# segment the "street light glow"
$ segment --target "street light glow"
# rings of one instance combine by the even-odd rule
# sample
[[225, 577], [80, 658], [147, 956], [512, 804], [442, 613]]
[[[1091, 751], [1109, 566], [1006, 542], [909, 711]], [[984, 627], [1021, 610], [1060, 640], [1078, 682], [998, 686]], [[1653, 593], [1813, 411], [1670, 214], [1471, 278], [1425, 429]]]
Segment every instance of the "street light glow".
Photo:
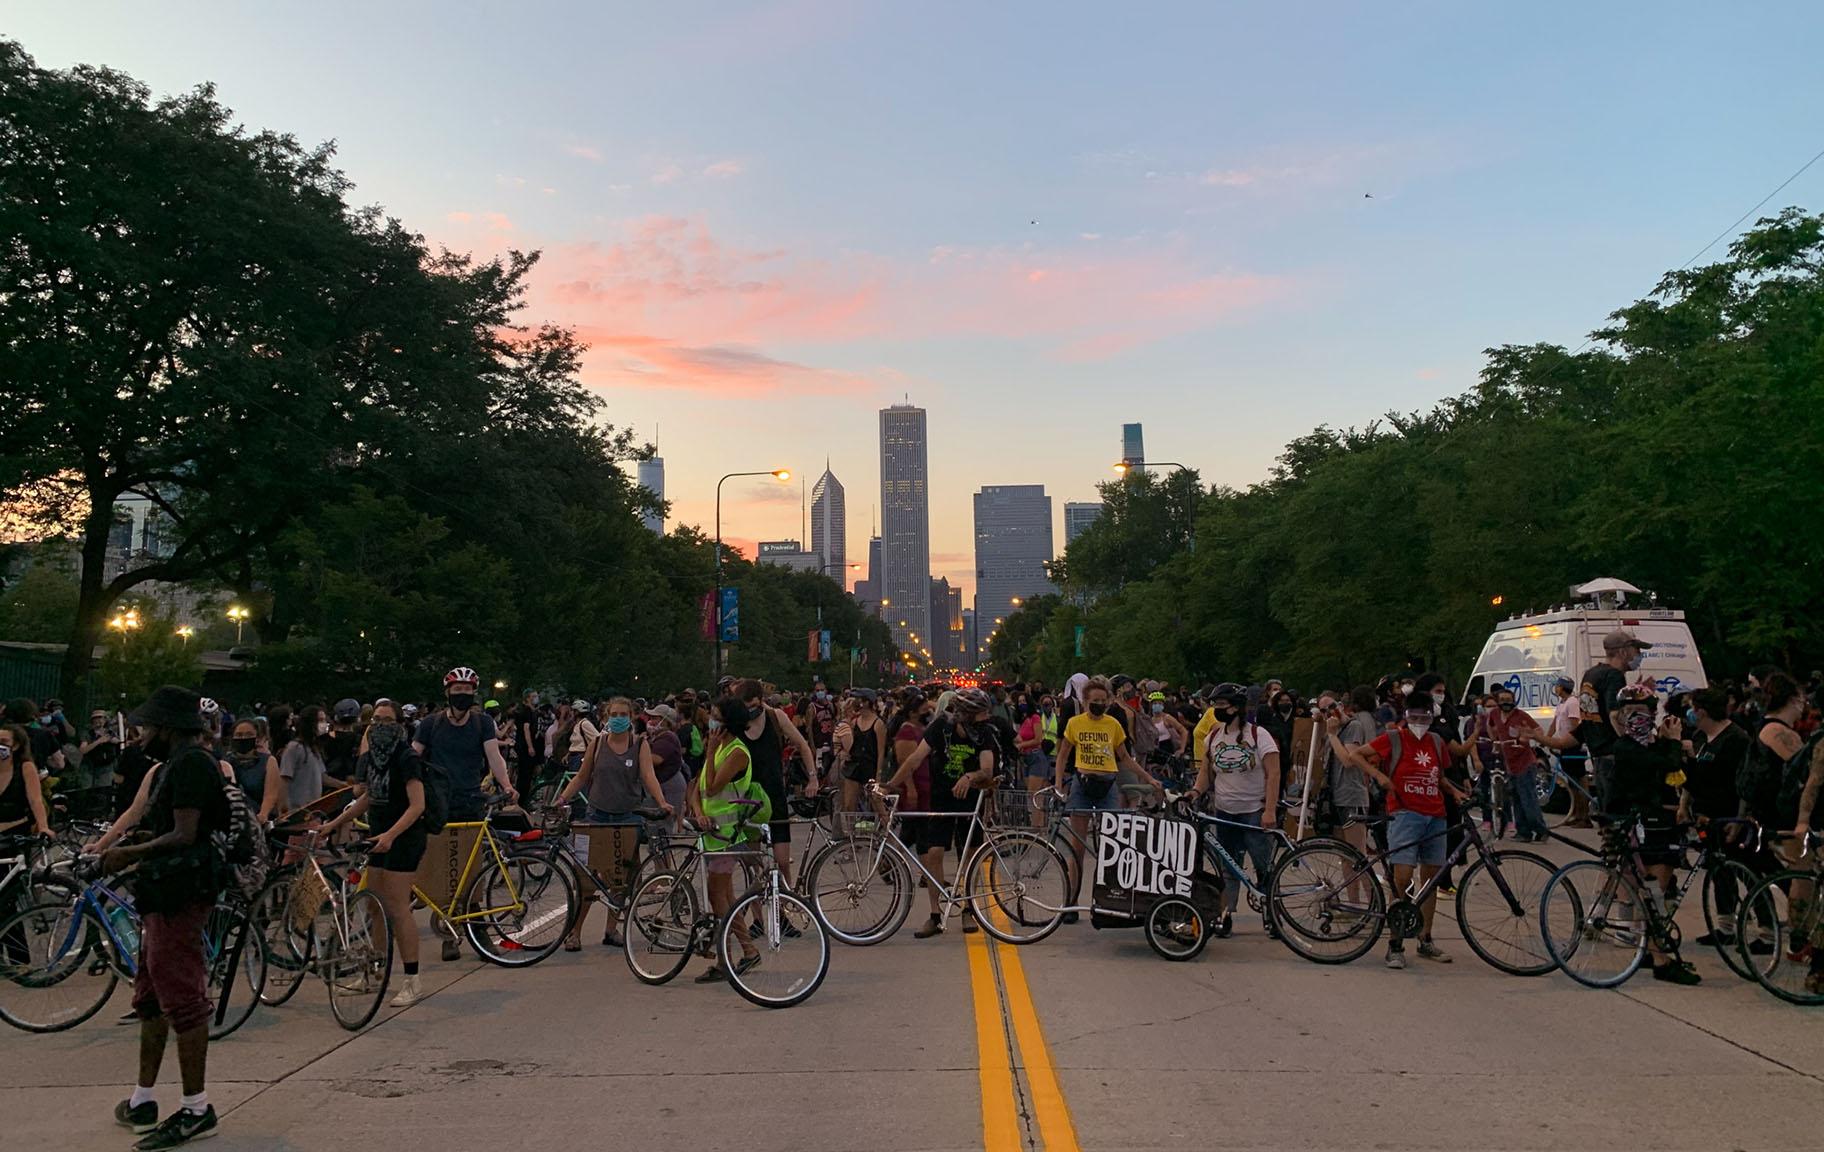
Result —
[[781, 481], [788, 481], [792, 475], [789, 469], [779, 469], [773, 471], [772, 474], [775, 478]]

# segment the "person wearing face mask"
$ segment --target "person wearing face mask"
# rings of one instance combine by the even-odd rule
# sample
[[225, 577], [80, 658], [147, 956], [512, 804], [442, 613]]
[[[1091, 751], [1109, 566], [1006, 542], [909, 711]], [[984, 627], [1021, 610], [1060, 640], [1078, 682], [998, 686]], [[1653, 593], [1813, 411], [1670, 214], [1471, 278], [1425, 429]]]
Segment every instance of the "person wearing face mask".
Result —
[[[757, 799], [757, 781], [748, 745], [742, 737], [752, 718], [748, 705], [734, 695], [717, 697], [709, 713], [707, 760], [690, 794], [691, 816], [712, 829], [702, 837], [707, 890], [712, 911], [719, 921], [727, 916], [734, 903], [733, 876], [740, 862], [724, 850], [734, 847], [733, 829], [740, 824], [740, 812], [733, 801]], [[746, 931], [733, 933], [742, 950], [742, 958], [734, 963], [738, 975], [761, 963], [761, 955]], [[694, 979], [701, 984], [727, 980], [727, 974], [717, 962]], [[772, 813], [763, 810], [756, 813], [761, 821]], [[749, 839], [759, 834], [750, 830]]]
[[1603, 640], [1604, 659], [1584, 674], [1579, 702], [1580, 720], [1577, 733], [1589, 756], [1590, 769], [1594, 777], [1596, 803], [1606, 806], [1606, 794], [1612, 786], [1614, 749], [1619, 740], [1612, 718], [1613, 705], [1622, 689], [1628, 686], [1628, 674], [1641, 668], [1644, 653], [1653, 647], [1625, 629], [1608, 633]]
[[[927, 923], [913, 933], [915, 938], [928, 939], [944, 931], [938, 891], [944, 882], [944, 855], [952, 846], [961, 854], [967, 843], [976, 801], [971, 792], [994, 787], [1000, 738], [991, 716], [992, 702], [986, 691], [965, 688], [955, 693], [950, 708], [926, 727], [921, 742], [900, 764], [895, 775], [885, 786], [888, 791], [903, 785], [923, 764], [931, 763], [930, 811], [955, 814], [917, 819], [912, 828], [914, 845], [937, 884], [927, 886], [930, 914]], [[964, 912], [964, 931], [969, 934], [978, 930], [968, 911]]]
[[284, 813], [287, 790], [277, 759], [259, 747], [258, 729], [250, 719], [235, 722], [230, 732], [227, 760], [237, 783], [263, 826]]
[[683, 811], [688, 784], [689, 767], [683, 743], [677, 731], [681, 718], [679, 711], [663, 703], [649, 706], [644, 713], [646, 724], [645, 737], [653, 759], [654, 771], [666, 803], [670, 806], [674, 831], [678, 827]]
[[[1656, 724], [1658, 698], [1650, 683], [1625, 684], [1610, 703], [1611, 725], [1617, 737], [1610, 747], [1609, 785], [1601, 797], [1604, 814], [1619, 822], [1638, 814], [1644, 833], [1637, 856], [1668, 898], [1675, 889], [1674, 867], [1682, 856], [1674, 814], [1677, 801], [1674, 782], [1683, 782], [1682, 720], [1671, 715]], [[1693, 967], [1675, 953], [1664, 953], [1650, 937], [1648, 947], [1655, 980], [1684, 985], [1698, 984], [1701, 979]]]
[[851, 714], [838, 730], [836, 748], [842, 766], [842, 810], [851, 812], [860, 810], [862, 793], [867, 783], [885, 779], [888, 741], [885, 722], [878, 716], [878, 695], [869, 688], [850, 689]]
[[1517, 839], [1542, 843], [1549, 838], [1538, 795], [1536, 743], [1555, 748], [1568, 749], [1576, 743], [1572, 737], [1556, 737], [1544, 731], [1530, 714], [1518, 708], [1514, 691], [1500, 686], [1493, 695], [1494, 710], [1478, 719], [1478, 730], [1486, 733], [1492, 748], [1498, 749], [1509, 778], [1508, 797], [1512, 808]]
[[352, 698], [343, 698], [335, 704], [330, 714], [330, 724], [320, 750], [325, 763], [326, 783], [331, 787], [342, 787], [354, 780], [361, 733], [356, 729], [362, 710], [360, 703]]
[[331, 832], [368, 813], [368, 828], [378, 830], [369, 859], [367, 885], [378, 894], [399, 952], [404, 974], [404, 983], [390, 1003], [395, 1007], [410, 1007], [423, 997], [419, 976], [419, 934], [411, 912], [411, 888], [429, 841], [422, 819], [426, 806], [422, 763], [410, 744], [399, 721], [398, 706], [388, 699], [376, 702], [373, 717], [357, 753], [355, 773], [356, 799], [328, 826]]
[[[1461, 805], [1468, 798], [1445, 774], [1453, 750], [1445, 737], [1433, 730], [1435, 716], [1430, 695], [1415, 693], [1408, 698], [1401, 730], [1382, 733], [1357, 752], [1363, 768], [1385, 792], [1390, 821], [1387, 829], [1395, 891], [1406, 892], [1416, 868], [1421, 887], [1443, 866], [1447, 852], [1446, 797]], [[1422, 926], [1418, 956], [1442, 964], [1452, 959], [1434, 944], [1432, 933], [1437, 891], [1434, 887], [1421, 906]], [[1394, 970], [1407, 967], [1402, 941], [1396, 937], [1390, 940], [1385, 964]]]
[[106, 711], [97, 709], [90, 713], [88, 735], [77, 747], [81, 769], [82, 787], [87, 788], [111, 787], [114, 782], [114, 767], [119, 758], [120, 746], [117, 740], [117, 732], [110, 716]]
[[1147, 722], [1152, 726], [1155, 737], [1155, 748], [1164, 757], [1168, 757], [1185, 748], [1191, 736], [1181, 721], [1169, 710], [1167, 694], [1156, 690], [1147, 696]]
[[[1111, 692], [1108, 680], [1097, 676], [1089, 680], [1084, 692], [1085, 711], [1069, 720], [1061, 736], [1054, 768], [1054, 789], [1067, 797], [1065, 806], [1077, 835], [1073, 840], [1070, 883], [1073, 898], [1079, 887], [1082, 868], [1082, 856], [1088, 837], [1090, 814], [1097, 811], [1118, 811], [1123, 806], [1117, 784], [1122, 768], [1132, 773], [1133, 780], [1157, 787], [1157, 781], [1129, 754], [1127, 732], [1111, 708]], [[1077, 923], [1077, 913], [1066, 911], [1063, 923]], [[1067, 775], [1074, 766], [1074, 779]]]
[[[1268, 706], [1257, 719], [1258, 725], [1272, 736], [1278, 748], [1290, 750], [1292, 734], [1297, 705], [1293, 694], [1282, 689], [1273, 688], [1271, 694], [1263, 696], [1268, 702]], [[1269, 681], [1270, 686], [1278, 682]]]
[[[501, 794], [514, 801], [517, 797], [500, 746], [497, 725], [476, 707], [480, 678], [473, 668], [456, 667], [444, 677], [447, 707], [422, 717], [411, 739], [412, 750], [420, 759], [441, 769], [448, 788], [448, 823], [480, 821], [486, 812], [481, 790], [483, 780], [491, 776]], [[443, 938], [441, 957], [449, 962], [460, 958], [460, 944], [452, 937]]]
[[[759, 680], [740, 681], [736, 689], [751, 718], [742, 735], [752, 766], [754, 776], [771, 803], [774, 818], [770, 824], [775, 859], [789, 884], [792, 877], [792, 830], [785, 777], [785, 754], [788, 747], [796, 749], [801, 763], [815, 764], [814, 756], [807, 740], [783, 712], [765, 702], [765, 688]], [[803, 792], [809, 798], [820, 790], [820, 781], [814, 776], [807, 778]]]
[[8, 724], [0, 727], [0, 835], [22, 835], [28, 827], [47, 837], [52, 834], [36, 765], [31, 756], [29, 735], [22, 726]]
[[[580, 791], [587, 796], [587, 821], [593, 825], [645, 827], [638, 810], [651, 805], [670, 815], [673, 809], [657, 778], [651, 742], [633, 732], [633, 702], [625, 697], [612, 697], [606, 705], [606, 727], [583, 753], [576, 776], [565, 786], [554, 806], [563, 810]], [[580, 949], [580, 931], [594, 901], [583, 902], [563, 946], [567, 952]], [[617, 912], [609, 906], [602, 944], [618, 948], [623, 945]], [[634, 866], [638, 840], [644, 836], [631, 838], [621, 865], [629, 870]]]
[[[1258, 828], [1273, 823], [1280, 783], [1280, 747], [1266, 727], [1246, 720], [1247, 690], [1233, 683], [1216, 687], [1212, 704], [1217, 722], [1208, 735], [1209, 746], [1189, 798], [1198, 807], [1205, 796], [1210, 798], [1221, 824], [1216, 825], [1216, 835], [1224, 850], [1237, 860], [1244, 855], [1251, 859], [1260, 885], [1265, 887], [1272, 864], [1272, 842]], [[1219, 938], [1229, 937], [1241, 887], [1240, 882], [1223, 885], [1223, 913], [1211, 930]], [[1271, 919], [1263, 920], [1267, 935], [1276, 935]]]
[[326, 767], [323, 751], [327, 744], [330, 726], [323, 709], [313, 705], [300, 710], [293, 718], [293, 738], [280, 758], [279, 771], [286, 784], [287, 794], [285, 806], [288, 812], [295, 812], [312, 804], [322, 797], [325, 789]]

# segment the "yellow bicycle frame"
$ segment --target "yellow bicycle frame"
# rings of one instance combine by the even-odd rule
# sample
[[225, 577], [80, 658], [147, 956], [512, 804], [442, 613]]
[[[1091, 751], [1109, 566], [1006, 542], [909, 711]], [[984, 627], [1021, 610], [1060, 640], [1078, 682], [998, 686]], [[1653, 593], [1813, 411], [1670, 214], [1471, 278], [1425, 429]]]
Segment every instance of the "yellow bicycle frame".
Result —
[[[411, 893], [436, 916], [453, 925], [493, 917], [505, 912], [522, 912], [525, 906], [516, 889], [511, 871], [505, 868], [505, 860], [486, 820], [446, 823], [445, 831], [457, 832], [466, 829], [479, 829], [480, 833], [472, 844], [457, 882], [452, 891], [448, 910], [439, 905], [414, 884]], [[487, 848], [505, 883], [510, 903], [502, 906], [474, 910], [466, 913], [456, 912], [476, 875], [484, 843]]]

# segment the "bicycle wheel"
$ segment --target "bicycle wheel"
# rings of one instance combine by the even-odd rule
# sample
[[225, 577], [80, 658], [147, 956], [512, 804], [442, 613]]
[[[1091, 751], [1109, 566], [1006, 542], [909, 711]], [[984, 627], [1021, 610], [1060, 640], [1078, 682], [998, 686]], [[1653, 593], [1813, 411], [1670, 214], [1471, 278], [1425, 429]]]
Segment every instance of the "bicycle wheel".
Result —
[[1156, 954], [1169, 961], [1188, 961], [1197, 957], [1204, 949], [1208, 941], [1208, 926], [1202, 914], [1187, 900], [1180, 897], [1170, 897], [1156, 902], [1143, 924], [1146, 941]]
[[[827, 973], [830, 952], [829, 939], [808, 903], [787, 890], [770, 897], [763, 888], [748, 891], [734, 906], [718, 927], [717, 958], [732, 985], [746, 1000], [765, 1008], [785, 1008], [801, 1003], [816, 991]], [[746, 926], [757, 921], [762, 929], [756, 937]]]
[[1282, 858], [1268, 879], [1268, 906], [1283, 942], [1298, 956], [1319, 964], [1339, 964], [1351, 962], [1369, 951], [1380, 937], [1386, 917], [1386, 898], [1368, 860], [1359, 851], [1339, 840], [1302, 846]]
[[695, 928], [700, 912], [694, 884], [688, 876], [676, 873], [658, 873], [649, 877], [636, 888], [630, 899], [623, 927], [623, 951], [630, 970], [642, 983], [661, 986], [675, 977], [691, 958]]
[[966, 864], [958, 882], [979, 925], [993, 938], [1009, 944], [1025, 944], [1040, 941], [1056, 930], [1069, 903], [1069, 867], [1052, 843], [1034, 832], [1004, 831], [990, 834]]
[[104, 931], [98, 919], [71, 901], [35, 905], [19, 911], [0, 925], [0, 1020], [27, 1032], [44, 1033], [67, 1030], [94, 1016], [113, 994], [119, 978], [107, 955]]
[[348, 1031], [357, 1031], [366, 1025], [381, 1008], [389, 982], [393, 947], [392, 935], [377, 895], [369, 890], [352, 894], [339, 918], [342, 924], [317, 943], [321, 958], [318, 965], [328, 985], [331, 1008], [338, 1023]]
[[556, 952], [576, 914], [576, 893], [566, 869], [551, 866], [541, 858], [507, 857], [504, 862], [492, 860], [480, 871], [464, 899], [461, 916], [467, 936], [479, 956], [494, 964], [509, 967], [528, 967]]
[[290, 925], [290, 895], [293, 882], [291, 876], [270, 881], [256, 897], [252, 905], [254, 928], [265, 958], [265, 979], [259, 993], [260, 1002], [270, 1007], [282, 1006], [296, 993], [310, 969], [312, 934], [295, 932]]
[[209, 1037], [211, 1041], [222, 1039], [244, 1024], [260, 1001], [268, 967], [262, 942], [247, 914], [234, 905], [218, 904], [211, 912], [205, 928], [205, 955], [208, 961], [208, 987], [213, 1008], [209, 1021]]
[[[1457, 922], [1467, 944], [1483, 961], [1504, 972], [1523, 977], [1547, 975], [1557, 967], [1545, 947], [1538, 916], [1541, 897], [1555, 870], [1555, 864], [1534, 853], [1514, 850], [1493, 851], [1470, 866], [1460, 877], [1455, 904]], [[1494, 872], [1498, 870], [1513, 898], [1512, 903], [1502, 892]]]
[[1540, 899], [1540, 924], [1545, 945], [1555, 964], [1573, 979], [1592, 988], [1618, 987], [1638, 970], [1647, 952], [1648, 924], [1644, 895], [1631, 878], [1596, 860], [1575, 861], [1555, 872]]
[[1746, 932], [1738, 938], [1739, 958], [1762, 987], [1783, 1000], [1800, 1005], [1824, 1005], [1824, 900], [1818, 875], [1812, 871], [1788, 870], [1764, 878], [1751, 889], [1738, 914], [1755, 924], [1770, 926], [1773, 948], [1767, 955], [1748, 952]]
[[1507, 810], [1507, 792], [1510, 782], [1504, 775], [1491, 780], [1490, 789], [1490, 815], [1495, 839], [1499, 840], [1504, 839], [1508, 827]]
[[[1760, 874], [1739, 859], [1722, 859], [1706, 867], [1700, 894], [1707, 936], [1701, 941], [1711, 944], [1729, 969], [1744, 980], [1755, 980], [1754, 967], [1749, 961], [1750, 957], [1763, 964], [1774, 954], [1774, 928], [1772, 922], [1756, 922], [1754, 916], [1741, 916], [1744, 899], [1760, 882]], [[1738, 942], [1737, 935], [1745, 930], [1748, 936], [1746, 941]]]
[[812, 858], [804, 872], [801, 885], [820, 922], [834, 939], [853, 946], [869, 946], [892, 937], [903, 925], [911, 909], [913, 888], [909, 866], [886, 840], [869, 834], [830, 841]]

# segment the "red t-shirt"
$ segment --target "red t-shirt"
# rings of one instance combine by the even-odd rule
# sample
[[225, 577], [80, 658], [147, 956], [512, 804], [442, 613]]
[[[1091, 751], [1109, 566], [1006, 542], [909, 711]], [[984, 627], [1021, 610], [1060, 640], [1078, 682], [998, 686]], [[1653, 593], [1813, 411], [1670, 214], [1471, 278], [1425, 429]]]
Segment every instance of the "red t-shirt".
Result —
[[[1429, 731], [1423, 739], [1415, 738], [1409, 730], [1402, 729], [1399, 733], [1401, 740], [1401, 756], [1391, 773], [1392, 787], [1387, 796], [1388, 811], [1407, 810], [1430, 816], [1445, 816], [1445, 807], [1440, 782], [1441, 766], [1449, 759], [1442, 747], [1442, 737]], [[1384, 769], [1392, 757], [1392, 734], [1383, 732], [1370, 743]]]

